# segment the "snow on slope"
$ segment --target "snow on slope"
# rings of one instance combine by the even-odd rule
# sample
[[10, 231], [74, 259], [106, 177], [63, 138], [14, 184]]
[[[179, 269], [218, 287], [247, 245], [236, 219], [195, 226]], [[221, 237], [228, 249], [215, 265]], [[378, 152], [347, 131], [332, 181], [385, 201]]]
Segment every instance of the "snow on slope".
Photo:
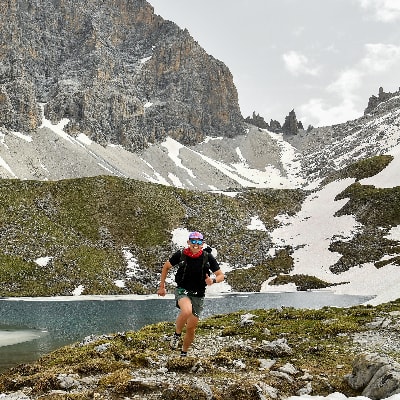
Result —
[[208, 138], [201, 144], [191, 147], [184, 146], [168, 136], [163, 143], [151, 145], [140, 154], [133, 153], [115, 145], [102, 146], [82, 134], [75, 137], [68, 134], [64, 129], [69, 120], [64, 119], [55, 125], [42, 115], [42, 124], [34, 136], [28, 136], [18, 132], [0, 132], [0, 178], [53, 180], [101, 175], [113, 175], [194, 190], [224, 190], [231, 188], [253, 187], [258, 188], [291, 188], [301, 186], [305, 181], [298, 176], [301, 169], [299, 154], [291, 145], [283, 140], [281, 135], [251, 128], [247, 134], [236, 138]]
[[389, 110], [384, 110], [378, 115], [369, 115], [337, 126], [318, 128], [309, 132], [302, 131], [297, 135], [287, 136], [286, 139], [296, 147], [301, 149], [303, 173], [307, 178], [309, 182], [316, 181], [325, 177], [327, 173], [344, 168], [353, 162], [373, 156], [390, 153], [396, 146], [400, 145], [400, 101]]
[[[262, 188], [292, 188], [299, 187], [307, 182], [300, 175], [301, 167], [299, 154], [293, 146], [283, 140], [282, 135], [263, 130], [262, 132], [256, 130], [242, 137], [232, 139], [226, 138], [206, 138], [205, 142], [190, 149], [169, 137], [160, 145], [167, 150], [168, 157], [173, 163], [175, 174], [171, 173], [168, 177], [176, 186], [185, 187], [183, 180], [177, 176], [187, 175], [187, 181], [194, 187], [197, 179], [202, 179], [202, 173], [204, 169], [210, 171], [206, 180], [208, 184], [208, 190], [219, 190], [218, 181], [213, 181], [213, 175], [218, 174], [219, 181], [221, 176], [230, 181], [232, 186]], [[250, 152], [246, 147], [251, 141], [257, 149], [257, 156], [264, 162], [257, 168], [252, 166], [252, 160], [246, 158], [244, 154]], [[215, 143], [222, 140], [226, 159], [216, 156], [210, 150]], [[280, 168], [268, 162], [269, 154], [273, 150], [281, 162]], [[255, 157], [254, 152], [250, 150], [251, 158]], [[265, 147], [266, 140], [272, 143]]]
[[[282, 215], [278, 217], [282, 225], [271, 233], [272, 239], [276, 248], [290, 245], [295, 249], [293, 254], [294, 264], [294, 269], [290, 274], [303, 274], [315, 276], [330, 283], [337, 283], [348, 282], [330, 289], [339, 294], [376, 295], [369, 303], [378, 304], [397, 299], [399, 295], [400, 279], [400, 267], [390, 264], [378, 269], [370, 263], [355, 267], [341, 274], [333, 274], [329, 269], [341, 256], [328, 250], [330, 243], [338, 238], [342, 240], [351, 239], [358, 227], [355, 219], [351, 216], [346, 215], [338, 217], [334, 216], [335, 212], [344, 206], [347, 200], [334, 201], [335, 197], [355, 180], [349, 179], [334, 182], [311, 194], [306, 198], [299, 213], [292, 217]], [[379, 187], [394, 187], [400, 185], [399, 169], [400, 165], [400, 145], [390, 150], [395, 159], [382, 171], [373, 177], [362, 180], [361, 184]], [[389, 239], [400, 241], [400, 225], [391, 229]], [[277, 287], [269, 286], [267, 281], [262, 286], [262, 291], [288, 290], [288, 287]]]
[[333, 182], [319, 191], [308, 196], [303, 203], [301, 211], [292, 217], [284, 216], [277, 216], [282, 225], [271, 233], [273, 242], [278, 248], [289, 245], [296, 249], [293, 255], [294, 261], [294, 267], [293, 274], [303, 274], [312, 275], [324, 280], [341, 282], [342, 278], [337, 280], [337, 275], [331, 276], [329, 269], [340, 257], [339, 253], [334, 253], [328, 250], [329, 245], [333, 237], [351, 238], [357, 227], [355, 219], [351, 216], [334, 217], [335, 212], [343, 207], [347, 200], [334, 201], [334, 197], [351, 184], [355, 180], [348, 179]]

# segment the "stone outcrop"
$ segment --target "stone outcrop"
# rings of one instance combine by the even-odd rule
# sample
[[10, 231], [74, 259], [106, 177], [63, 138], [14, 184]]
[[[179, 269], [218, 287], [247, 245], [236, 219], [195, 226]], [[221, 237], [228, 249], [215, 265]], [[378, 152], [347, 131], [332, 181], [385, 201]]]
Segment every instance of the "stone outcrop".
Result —
[[379, 105], [380, 105], [388, 100], [389, 100], [400, 95], [400, 89], [396, 92], [392, 93], [388, 92], [384, 92], [384, 91], [382, 87], [380, 87], [378, 92], [378, 96], [372, 95], [369, 99], [368, 104], [365, 110], [364, 111], [364, 115], [370, 114], [376, 112]]
[[293, 110], [289, 112], [288, 116], [285, 117], [285, 121], [282, 127], [283, 132], [288, 134], [297, 135], [299, 130], [299, 129], [303, 129], [303, 127], [302, 123], [298, 121], [294, 110]]
[[271, 119], [270, 122], [270, 130], [273, 132], [280, 132], [282, 128], [280, 123], [279, 122], [279, 121]]
[[93, 0], [40, 0], [33, 2], [11, 0], [2, 5], [0, 13], [0, 34], [3, 39], [0, 55], [0, 123], [4, 128], [25, 133], [34, 133], [41, 122], [40, 103], [45, 103], [44, 113], [54, 124], [66, 117], [69, 121], [66, 128], [70, 134], [84, 133], [96, 142], [121, 144], [129, 150], [142, 149], [147, 143], [162, 140], [167, 134], [187, 145], [197, 143], [206, 135], [233, 137], [243, 132], [244, 126], [238, 103], [237, 92], [229, 69], [204, 51], [188, 32], [154, 14], [154, 8], [144, 0], [107, 0], [100, 2]]
[[252, 115], [252, 117], [247, 117], [244, 121], [255, 126], [261, 129], [269, 129], [269, 126], [262, 116], [253, 112]]
[[292, 110], [285, 119], [283, 126], [278, 121], [271, 119], [269, 124], [265, 121], [263, 117], [253, 111], [252, 117], [247, 117], [244, 121], [255, 126], [261, 129], [267, 129], [273, 132], [285, 133], [288, 134], [297, 135], [298, 131], [304, 129], [302, 122], [298, 121], [294, 110]]
[[400, 369], [399, 358], [395, 356], [400, 352], [400, 344], [398, 340], [398, 335], [400, 327], [400, 311], [395, 310], [382, 315], [378, 315], [364, 326], [368, 329], [361, 332], [357, 332], [353, 337], [353, 343], [356, 345], [358, 356], [354, 359], [352, 373], [345, 376], [345, 380], [352, 389], [373, 400], [384, 399], [396, 394], [400, 393]]
[[346, 376], [346, 380], [351, 387], [356, 390], [362, 390], [362, 395], [373, 400], [383, 399], [391, 396], [400, 393], [400, 364], [396, 362], [388, 357], [369, 353], [362, 353], [354, 361], [352, 374]]

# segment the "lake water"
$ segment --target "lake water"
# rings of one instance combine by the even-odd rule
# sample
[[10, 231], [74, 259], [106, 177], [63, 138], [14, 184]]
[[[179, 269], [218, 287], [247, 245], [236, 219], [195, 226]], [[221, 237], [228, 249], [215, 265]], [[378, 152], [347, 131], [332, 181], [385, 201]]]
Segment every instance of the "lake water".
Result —
[[[83, 298], [21, 299], [0, 299], [0, 372], [21, 363], [30, 362], [51, 351], [64, 345], [79, 341], [92, 334], [105, 334], [139, 329], [145, 325], [165, 321], [174, 321], [178, 312], [173, 297], [159, 298], [152, 296], [104, 296]], [[316, 309], [326, 306], [346, 307], [364, 303], [371, 298], [362, 296], [336, 295], [327, 291], [316, 291], [314, 292], [265, 293], [233, 293], [210, 297], [206, 297], [203, 317], [242, 310], [263, 309], [285, 307]]]

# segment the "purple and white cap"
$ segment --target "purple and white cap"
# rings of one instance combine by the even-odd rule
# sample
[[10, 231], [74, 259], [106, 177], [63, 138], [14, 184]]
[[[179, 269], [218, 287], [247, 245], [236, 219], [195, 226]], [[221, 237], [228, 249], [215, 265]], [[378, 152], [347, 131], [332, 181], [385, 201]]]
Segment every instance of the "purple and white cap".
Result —
[[198, 239], [203, 240], [203, 236], [200, 232], [194, 231], [189, 234], [189, 239]]

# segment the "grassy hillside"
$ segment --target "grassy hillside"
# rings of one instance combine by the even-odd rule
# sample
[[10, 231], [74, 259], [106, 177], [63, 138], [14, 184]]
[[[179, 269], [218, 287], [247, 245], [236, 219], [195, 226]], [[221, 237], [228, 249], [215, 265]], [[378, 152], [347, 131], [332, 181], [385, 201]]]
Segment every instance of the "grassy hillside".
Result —
[[[174, 250], [171, 240], [172, 229], [182, 227], [203, 232], [209, 245], [217, 248], [219, 261], [228, 262], [235, 270], [227, 274], [227, 280], [236, 291], [258, 291], [262, 282], [278, 274], [275, 284], [292, 279], [302, 288], [324, 287], [326, 283], [304, 275], [291, 278], [279, 276], [290, 272], [293, 264], [290, 247], [277, 252], [273, 259], [267, 255], [271, 244], [268, 232], [247, 229], [252, 217], [258, 216], [270, 232], [276, 225], [275, 216], [281, 213], [293, 214], [299, 211], [307, 193], [300, 190], [246, 190], [234, 197], [224, 195], [185, 190], [127, 179], [106, 176], [51, 182], [0, 180], [0, 296], [33, 296], [70, 295], [79, 284], [85, 287], [84, 294], [98, 294], [155, 293], [162, 264]], [[336, 273], [371, 260], [378, 268], [388, 262], [399, 263], [400, 253], [399, 244], [384, 237], [392, 226], [400, 224], [400, 188], [378, 189], [355, 182], [337, 197], [351, 199], [337, 214], [353, 214], [363, 226], [351, 241], [334, 241], [330, 250], [342, 253], [342, 257], [332, 269]], [[334, 175], [335, 179], [350, 177], [359, 179], [376, 174], [393, 159], [388, 156], [381, 156], [358, 162]], [[124, 257], [124, 250], [131, 252], [139, 267], [134, 278], [127, 278], [127, 261]], [[50, 261], [43, 267], [34, 261], [41, 257], [49, 257]], [[126, 286], [120, 289], [115, 283], [116, 279], [125, 279]], [[384, 254], [392, 254], [391, 260], [380, 260]]]
[[361, 225], [359, 232], [349, 241], [336, 241], [331, 244], [330, 250], [342, 254], [340, 260], [331, 267], [332, 272], [339, 273], [361, 264], [371, 262], [378, 268], [390, 263], [400, 266], [400, 247], [398, 242], [386, 238], [391, 228], [400, 225], [400, 186], [392, 188], [376, 188], [372, 186], [359, 184], [359, 180], [376, 175], [388, 165], [394, 158], [389, 155], [381, 155], [357, 162], [340, 171], [336, 176], [343, 178], [351, 177], [357, 180], [337, 196], [336, 200], [349, 199], [343, 208], [337, 212], [337, 216], [346, 215], [353, 215]]
[[[331, 268], [333, 272], [339, 272], [356, 265], [368, 262], [373, 262], [377, 268], [388, 263], [392, 263], [400, 266], [400, 247], [398, 242], [385, 238], [391, 228], [400, 225], [400, 187], [379, 189], [372, 186], [364, 186], [359, 183], [354, 183], [338, 196], [338, 199], [343, 198], [349, 198], [348, 203], [340, 210], [339, 215], [348, 214], [354, 215], [359, 222], [363, 224], [363, 228], [359, 232], [353, 239], [347, 242], [340, 241], [332, 243], [331, 250], [336, 251], [342, 254], [341, 259]], [[381, 259], [387, 255], [391, 255], [383, 260]]]
[[[246, 228], [255, 212], [271, 227], [274, 223], [274, 216], [280, 212], [292, 213], [298, 210], [303, 196], [300, 191], [265, 191], [245, 193], [236, 198], [215, 194], [196, 192], [126, 179], [104, 176], [51, 182], [0, 180], [0, 296], [31, 296], [68, 295], [79, 285], [85, 285], [85, 294], [113, 294], [154, 292], [162, 264], [172, 251], [171, 232], [174, 228], [185, 227], [190, 230], [198, 229], [205, 233], [209, 245], [217, 246], [221, 259], [237, 265], [244, 265], [255, 261], [263, 263], [263, 251], [269, 244], [267, 232], [250, 231]], [[132, 253], [143, 270], [135, 279], [127, 280], [126, 288], [118, 288], [113, 281], [125, 278], [127, 262], [123, 256], [124, 248]], [[40, 266], [34, 261], [41, 257], [52, 257], [46, 266]], [[244, 249], [254, 248], [254, 253]]]
[[[329, 249], [342, 255], [338, 262], [331, 267], [332, 272], [339, 273], [367, 262], [373, 262], [377, 268], [389, 263], [400, 265], [400, 247], [398, 242], [385, 238], [391, 228], [400, 224], [400, 187], [381, 189], [370, 186], [361, 185], [358, 181], [362, 179], [374, 176], [384, 169], [394, 158], [389, 155], [381, 155], [358, 161], [335, 173], [324, 181], [323, 186], [335, 180], [353, 178], [357, 181], [337, 196], [336, 200], [349, 199], [342, 209], [337, 212], [337, 216], [346, 214], [353, 215], [360, 224], [359, 230], [350, 241], [335, 240], [331, 244]], [[314, 277], [301, 275], [291, 276], [281, 274], [288, 274], [293, 267], [292, 248], [288, 247], [278, 252], [275, 258], [265, 260], [261, 263], [245, 270], [238, 269], [228, 274], [231, 283], [238, 291], [260, 291], [260, 283], [266, 280], [275, 274], [279, 275], [269, 284], [285, 284], [293, 281], [300, 290], [328, 287], [328, 283], [319, 280]], [[386, 254], [391, 256], [382, 259]]]

